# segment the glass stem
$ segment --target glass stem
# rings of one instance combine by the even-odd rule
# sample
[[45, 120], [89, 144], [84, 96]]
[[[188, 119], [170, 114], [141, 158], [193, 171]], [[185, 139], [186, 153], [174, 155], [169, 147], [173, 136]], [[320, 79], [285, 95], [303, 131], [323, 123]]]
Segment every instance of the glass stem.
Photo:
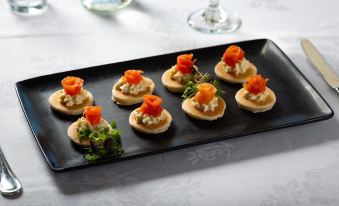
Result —
[[209, 3], [209, 9], [214, 9], [218, 7], [219, 5], [219, 0], [210, 0]]
[[205, 12], [203, 13], [203, 17], [207, 23], [214, 24], [219, 23], [222, 18], [221, 16], [219, 4], [219, 0], [210, 0], [209, 3], [209, 5]]

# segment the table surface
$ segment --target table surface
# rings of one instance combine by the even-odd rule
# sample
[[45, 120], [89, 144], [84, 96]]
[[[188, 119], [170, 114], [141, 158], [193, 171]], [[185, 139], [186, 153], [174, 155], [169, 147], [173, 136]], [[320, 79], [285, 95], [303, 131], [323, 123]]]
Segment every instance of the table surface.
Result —
[[[310, 38], [320, 50], [329, 63], [339, 74], [339, 20], [335, 14], [339, 6], [339, 2], [335, 0], [324, 1], [260, 0], [228, 1], [222, 0], [221, 5], [238, 12], [243, 21], [242, 27], [236, 33], [220, 35], [208, 35], [199, 33], [189, 28], [186, 22], [187, 17], [190, 12], [207, 5], [208, 0], [135, 0], [129, 7], [109, 16], [99, 15], [85, 10], [78, 0], [49, 0], [49, 8], [43, 15], [30, 17], [16, 15], [11, 12], [5, 0], [0, 0], [0, 116], [2, 120], [0, 127], [0, 143], [10, 165], [22, 182], [24, 189], [22, 194], [14, 198], [0, 197], [0, 205], [172, 205], [205, 205], [209, 203], [216, 205], [273, 205], [339, 205], [339, 97], [326, 83], [315, 69], [311, 66], [300, 45], [300, 37]], [[62, 173], [54, 173], [48, 166], [30, 130], [16, 96], [14, 88], [15, 82], [25, 79], [57, 72], [173, 52], [258, 38], [270, 38], [285, 52], [328, 102], [334, 111], [334, 117], [328, 120], [213, 143], [116, 163]]]

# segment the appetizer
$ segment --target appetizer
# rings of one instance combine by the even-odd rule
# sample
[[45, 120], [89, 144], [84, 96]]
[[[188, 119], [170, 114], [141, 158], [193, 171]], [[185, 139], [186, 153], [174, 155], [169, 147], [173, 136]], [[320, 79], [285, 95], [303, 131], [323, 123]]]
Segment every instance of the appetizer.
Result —
[[169, 112], [161, 106], [162, 99], [154, 95], [146, 95], [142, 98], [144, 99], [142, 106], [138, 108], [131, 112], [129, 119], [129, 124], [136, 130], [145, 133], [152, 134], [156, 134], [164, 132], [168, 129], [171, 123], [172, 118]]
[[185, 86], [189, 81], [193, 81], [198, 78], [201, 74], [199, 73], [198, 69], [194, 64], [196, 60], [193, 60], [193, 54], [182, 54], [184, 55], [179, 55], [177, 58], [177, 64], [173, 66], [169, 69], [164, 72], [161, 79], [163, 84], [169, 91], [174, 92], [183, 92], [185, 88]]
[[84, 80], [78, 77], [70, 76], [64, 78], [61, 82], [63, 89], [57, 91], [52, 94], [49, 98], [50, 107], [54, 110], [67, 115], [78, 115], [83, 113], [86, 106], [93, 105], [94, 100], [93, 99], [93, 95], [88, 91], [83, 88]]
[[196, 91], [189, 97], [184, 100], [182, 104], [182, 108], [186, 114], [195, 119], [212, 121], [222, 117], [226, 108], [226, 104], [221, 97], [217, 95], [217, 88], [213, 84], [209, 83], [201, 83], [196, 86]]
[[244, 83], [248, 77], [256, 75], [257, 71], [257, 68], [245, 58], [245, 53], [240, 47], [233, 45], [229, 47], [228, 47], [225, 52], [221, 60], [215, 67], [215, 73], [218, 78], [226, 82], [231, 83]]
[[235, 96], [236, 101], [239, 107], [244, 109], [255, 113], [260, 112], [264, 112], [270, 110], [274, 105], [276, 101], [276, 97], [273, 91], [266, 86], [268, 79], [264, 79], [261, 75], [255, 75], [257, 76], [249, 77], [247, 81], [247, 82], [243, 84], [243, 88], [238, 91]]
[[84, 157], [89, 160], [94, 160], [105, 157], [110, 157], [122, 155], [123, 151], [120, 136], [120, 130], [116, 129], [116, 124], [113, 120], [110, 125], [104, 118], [103, 120], [101, 113], [103, 109], [99, 106], [90, 106], [85, 108], [84, 116], [80, 118], [69, 126], [67, 133], [70, 139], [76, 144], [83, 147], [89, 147], [88, 152]]
[[143, 71], [141, 70], [128, 70], [124, 72], [124, 74], [113, 87], [112, 92], [112, 100], [118, 104], [123, 105], [131, 105], [135, 104], [140, 103], [143, 101], [143, 96], [145, 95], [152, 94], [154, 90], [155, 86], [154, 82], [149, 78], [142, 76]]

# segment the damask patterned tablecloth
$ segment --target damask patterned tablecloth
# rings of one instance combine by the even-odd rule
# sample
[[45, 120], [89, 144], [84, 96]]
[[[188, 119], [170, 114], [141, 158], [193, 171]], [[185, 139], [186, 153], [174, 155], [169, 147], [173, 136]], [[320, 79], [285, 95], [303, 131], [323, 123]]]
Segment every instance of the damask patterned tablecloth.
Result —
[[[189, 12], [207, 5], [208, 0], [136, 0], [129, 7], [110, 16], [97, 15], [84, 9], [78, 0], [49, 0], [49, 7], [46, 13], [40, 16], [29, 17], [16, 15], [11, 12], [5, 0], [0, 0], [0, 138], [1, 146], [12, 168], [21, 180], [24, 190], [21, 196], [14, 198], [0, 197], [0, 205], [143, 205], [147, 206], [160, 205], [246, 205], [250, 206], [327, 205], [339, 206], [339, 97], [325, 82], [320, 75], [309, 63], [300, 45], [300, 37], [309, 37], [339, 74], [339, 20], [336, 16], [339, 5], [337, 0], [319, 1], [267, 0], [219, 1], [223, 6], [238, 12], [243, 20], [243, 26], [236, 33], [221, 35], [210, 35], [202, 34], [190, 29], [186, 22]], [[62, 173], [56, 173], [50, 170], [32, 135], [16, 96], [14, 82], [33, 77], [68, 70], [190, 49], [256, 38], [268, 38], [277, 43], [334, 109], [334, 117], [328, 120], [207, 144], [122, 162]]]

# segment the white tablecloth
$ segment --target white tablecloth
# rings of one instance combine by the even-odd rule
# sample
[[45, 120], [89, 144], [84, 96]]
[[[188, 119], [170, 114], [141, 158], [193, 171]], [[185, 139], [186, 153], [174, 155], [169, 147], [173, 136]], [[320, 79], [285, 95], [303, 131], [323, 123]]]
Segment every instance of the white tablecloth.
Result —
[[[207, 5], [208, 0], [136, 0], [133, 4], [111, 16], [101, 16], [85, 10], [78, 0], [49, 0], [49, 7], [47, 12], [41, 16], [25, 17], [12, 14], [5, 0], [0, 0], [0, 138], [1, 146], [12, 168], [20, 179], [24, 188], [22, 195], [13, 199], [0, 197], [0, 205], [146, 205], [249, 205], [273, 206], [292, 205], [339, 205], [339, 96], [325, 82], [320, 75], [310, 64], [300, 46], [300, 37], [309, 37], [321, 51], [331, 65], [339, 72], [339, 19], [336, 14], [339, 7], [339, 2], [335, 0], [322, 1], [264, 0], [220, 1], [224, 7], [238, 12], [243, 20], [243, 26], [236, 33], [221, 35], [208, 35], [199, 33], [189, 28], [186, 22], [187, 17], [190, 12]], [[313, 84], [334, 110], [334, 117], [324, 121], [252, 135], [131, 160], [63, 173], [56, 173], [50, 170], [31, 132], [18, 102], [14, 88], [15, 82], [32, 77], [79, 68], [172, 52], [257, 38], [268, 38], [276, 42]]]

